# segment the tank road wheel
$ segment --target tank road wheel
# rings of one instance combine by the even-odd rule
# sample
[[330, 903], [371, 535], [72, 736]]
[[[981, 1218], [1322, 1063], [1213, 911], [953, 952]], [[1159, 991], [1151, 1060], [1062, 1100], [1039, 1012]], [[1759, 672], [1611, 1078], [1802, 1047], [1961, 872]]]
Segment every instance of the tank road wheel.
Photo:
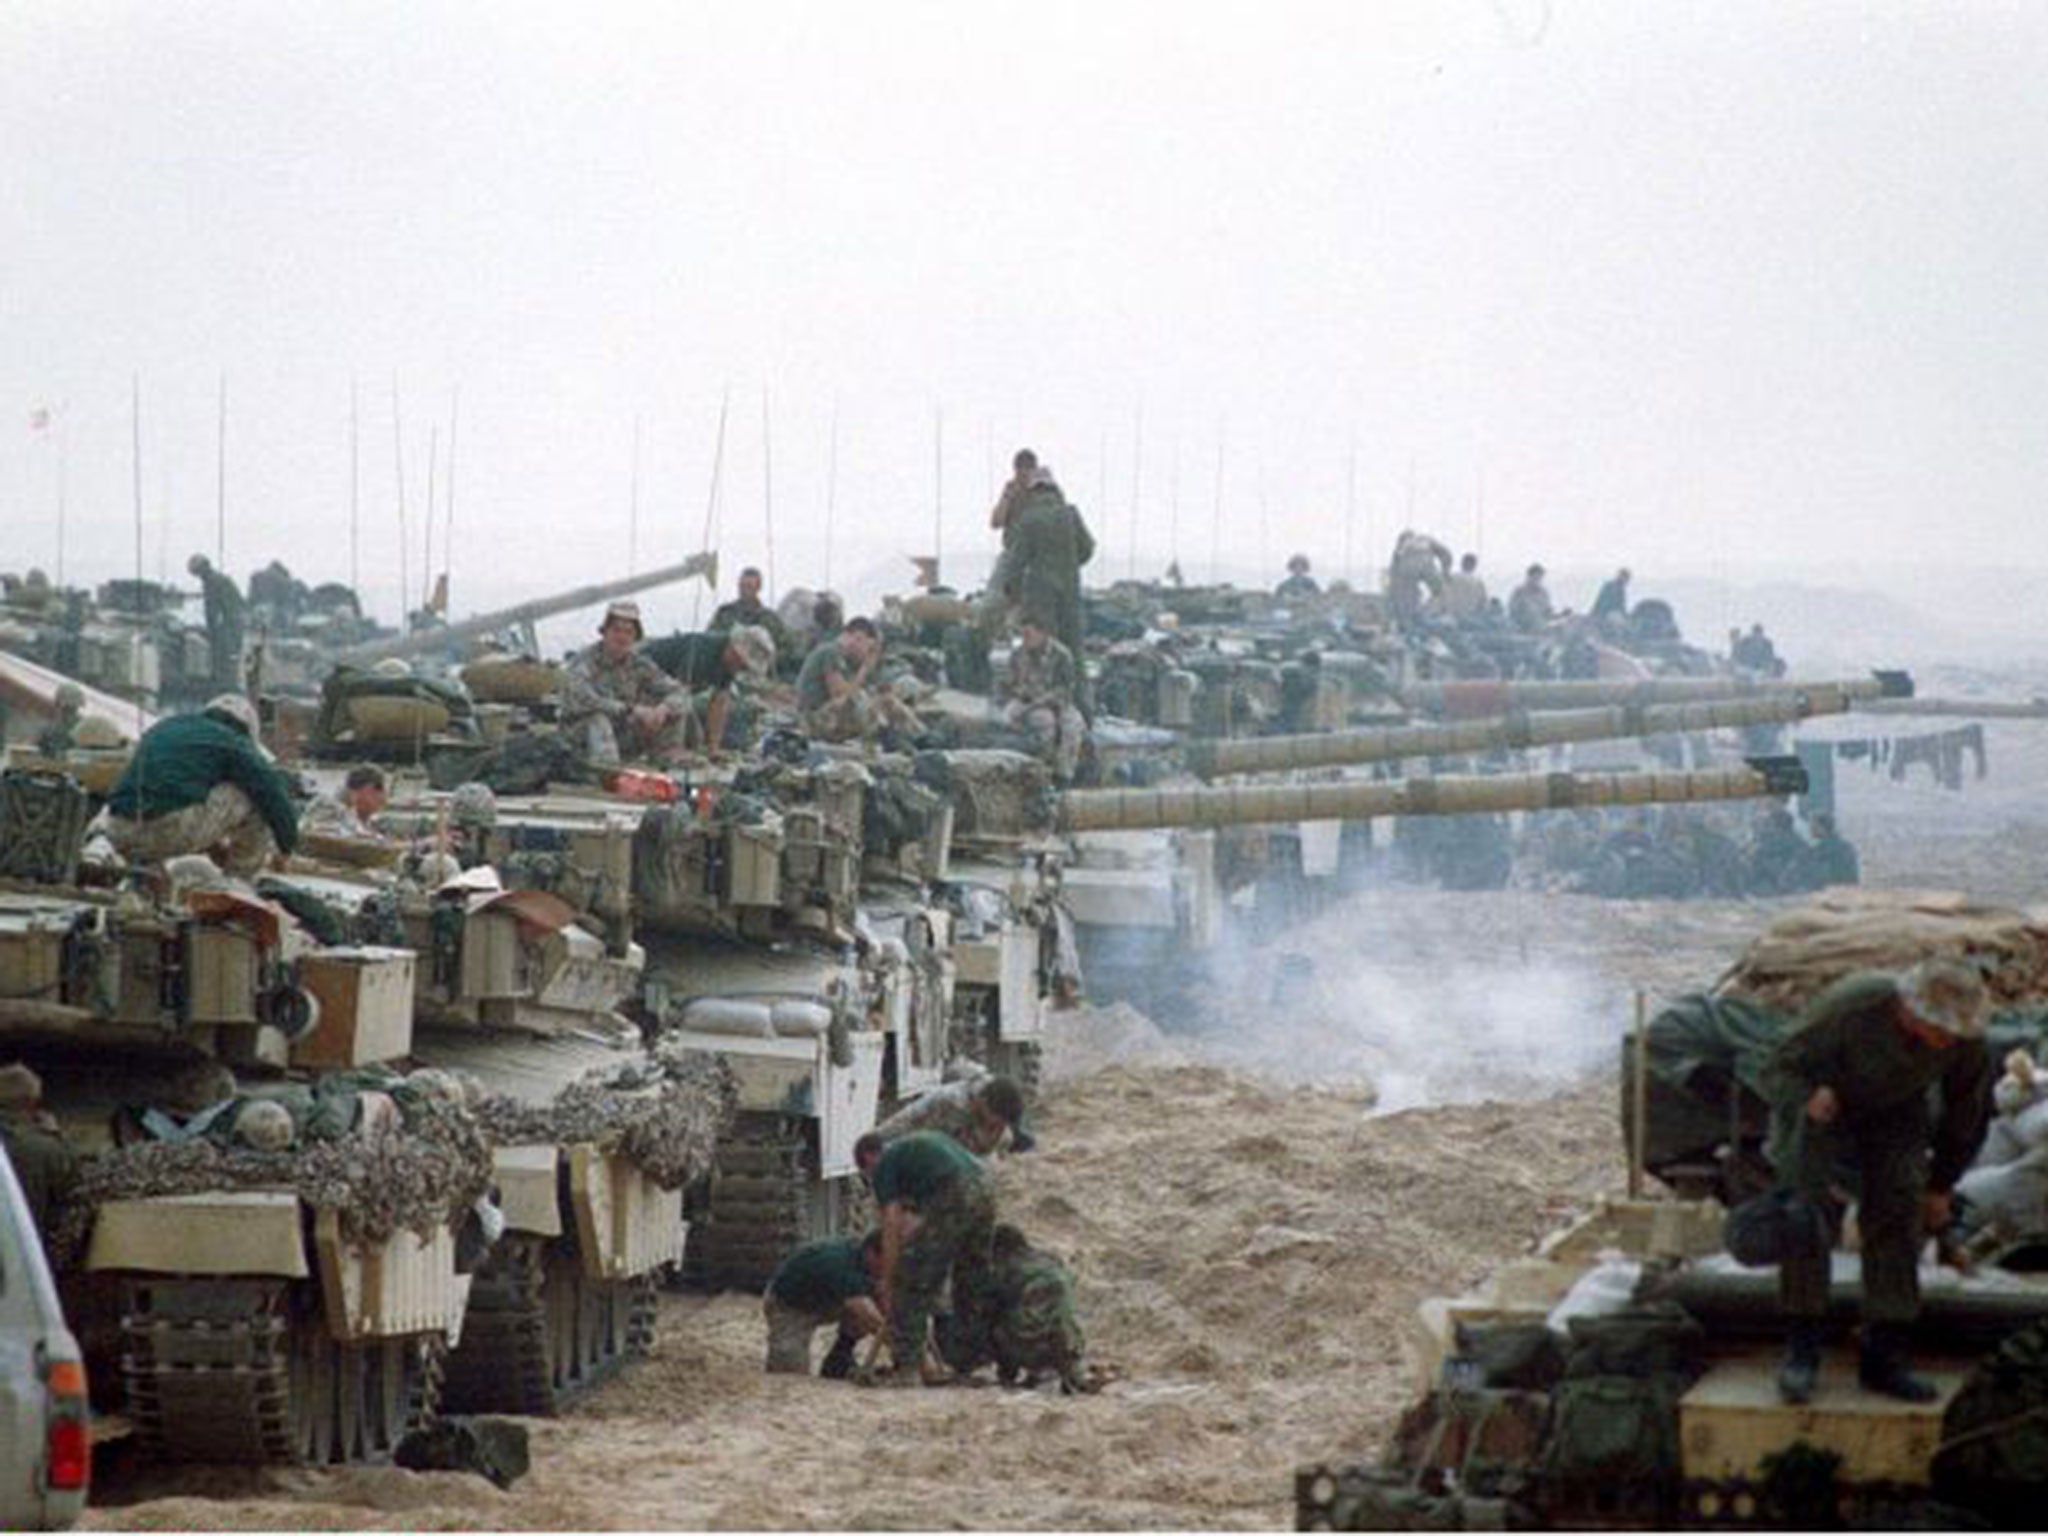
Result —
[[849, 1202], [843, 1180], [821, 1181], [806, 1120], [765, 1113], [743, 1112], [717, 1152], [711, 1176], [693, 1193], [688, 1215], [692, 1223], [686, 1253], [686, 1275], [692, 1282], [710, 1288], [761, 1289], [787, 1252], [804, 1242], [845, 1232], [848, 1226]]
[[572, 1239], [513, 1234], [500, 1241], [475, 1279], [460, 1346], [450, 1357], [445, 1401], [452, 1411], [552, 1416], [577, 1395], [616, 1373], [628, 1359], [648, 1354], [653, 1338], [655, 1290], [652, 1276], [600, 1281], [587, 1278]]
[[172, 1459], [215, 1462], [335, 1464], [386, 1459], [407, 1430], [432, 1419], [439, 1385], [439, 1341], [414, 1336], [345, 1345], [331, 1338], [312, 1284], [275, 1279], [134, 1279], [124, 1285], [122, 1373], [130, 1412], [143, 1445]]

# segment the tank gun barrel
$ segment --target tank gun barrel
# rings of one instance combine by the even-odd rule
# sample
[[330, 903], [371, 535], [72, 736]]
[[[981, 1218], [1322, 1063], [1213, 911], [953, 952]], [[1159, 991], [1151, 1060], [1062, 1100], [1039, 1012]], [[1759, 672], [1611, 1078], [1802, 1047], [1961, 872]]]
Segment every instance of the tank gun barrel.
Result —
[[1849, 690], [1862, 684], [1829, 683], [1781, 696], [1656, 705], [1633, 702], [1572, 711], [1533, 712], [1522, 708], [1507, 714], [1452, 723], [1399, 726], [1313, 734], [1194, 742], [1186, 749], [1190, 769], [1204, 778], [1246, 773], [1357, 765], [1428, 755], [1454, 755], [1505, 748], [1526, 749], [1569, 743], [1787, 723], [1815, 716], [1848, 712], [1852, 704]]
[[1414, 685], [1399, 691], [1403, 705], [1433, 716], [1461, 719], [1503, 715], [1515, 709], [1554, 710], [1622, 704], [1657, 705], [1714, 700], [1777, 697], [1834, 687], [1852, 702], [1909, 698], [1915, 692], [1909, 672], [1879, 669], [1868, 678], [1836, 682], [1722, 677], [1676, 677], [1539, 681], [1464, 680]]
[[2018, 700], [1977, 700], [1936, 697], [1880, 698], [1858, 706], [1858, 713], [1985, 719], [2048, 719], [2048, 699]]
[[636, 593], [701, 575], [715, 588], [717, 577], [717, 553], [709, 550], [672, 565], [609, 582], [596, 583], [478, 615], [450, 625], [356, 645], [336, 654], [336, 662], [359, 666], [390, 657], [407, 657], [453, 644], [515, 624], [525, 623], [627, 597]]
[[1796, 757], [1752, 758], [1740, 769], [1657, 772], [1537, 773], [1429, 777], [1397, 780], [1069, 791], [1058, 797], [1058, 824], [1061, 831], [1129, 830], [1365, 819], [1386, 816], [1449, 815], [1780, 797], [1806, 792], [1806, 772]]

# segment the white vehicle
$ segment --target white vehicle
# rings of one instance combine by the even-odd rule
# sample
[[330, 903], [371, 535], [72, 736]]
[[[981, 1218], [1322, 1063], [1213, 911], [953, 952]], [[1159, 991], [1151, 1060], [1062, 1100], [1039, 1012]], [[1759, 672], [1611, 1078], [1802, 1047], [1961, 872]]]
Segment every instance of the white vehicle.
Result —
[[51, 1530], [72, 1527], [84, 1508], [90, 1468], [90, 1432], [85, 1373], [77, 1343], [66, 1326], [55, 1287], [21, 1189], [4, 1151], [0, 1151], [0, 1530]]

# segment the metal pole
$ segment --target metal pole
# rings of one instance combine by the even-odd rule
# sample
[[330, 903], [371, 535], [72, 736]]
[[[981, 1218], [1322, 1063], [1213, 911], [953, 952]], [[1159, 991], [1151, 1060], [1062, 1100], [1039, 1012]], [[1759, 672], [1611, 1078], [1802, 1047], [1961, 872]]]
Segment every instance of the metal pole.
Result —
[[217, 540], [215, 564], [225, 575], [225, 505], [227, 384], [224, 370], [219, 381], [217, 432]]
[[360, 463], [360, 425], [357, 381], [352, 375], [350, 389], [350, 449], [351, 453], [349, 535], [350, 567], [350, 589], [356, 596], [359, 614], [362, 608], [359, 561]]
[[1639, 988], [1634, 992], [1634, 1048], [1631, 1066], [1632, 1142], [1628, 1175], [1628, 1192], [1631, 1199], [1641, 1199], [1646, 1160], [1647, 1072], [1647, 1012], [1645, 992]]

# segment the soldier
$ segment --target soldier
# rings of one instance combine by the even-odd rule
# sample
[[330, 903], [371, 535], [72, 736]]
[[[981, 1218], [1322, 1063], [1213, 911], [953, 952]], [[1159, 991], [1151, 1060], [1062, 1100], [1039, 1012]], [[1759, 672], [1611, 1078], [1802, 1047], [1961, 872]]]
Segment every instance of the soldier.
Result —
[[1508, 616], [1513, 627], [1520, 632], [1532, 634], [1540, 632], [1550, 624], [1555, 615], [1552, 601], [1545, 585], [1546, 569], [1539, 563], [1532, 563], [1526, 570], [1524, 581], [1511, 594], [1508, 606]]
[[1784, 894], [1803, 889], [1802, 882], [1811, 857], [1811, 849], [1798, 831], [1791, 812], [1783, 806], [1774, 806], [1765, 813], [1756, 825], [1749, 856], [1748, 882], [1750, 894]]
[[42, 1085], [35, 1071], [17, 1061], [0, 1068], [0, 1142], [26, 1197], [29, 1213], [46, 1246], [55, 1210], [67, 1197], [78, 1176], [78, 1158], [52, 1117], [41, 1109]]
[[792, 1251], [774, 1271], [762, 1300], [767, 1330], [766, 1372], [776, 1374], [807, 1374], [812, 1336], [821, 1327], [836, 1326], [836, 1339], [819, 1368], [821, 1378], [842, 1379], [851, 1376], [857, 1339], [881, 1333], [887, 1323], [875, 1299], [880, 1253], [880, 1236], [870, 1233], [866, 1237], [834, 1238], [807, 1243]]
[[1738, 636], [1732, 630], [1731, 659], [1735, 665], [1755, 675], [1775, 678], [1785, 675], [1786, 667], [1760, 622], [1754, 623], [1747, 634]]
[[594, 766], [617, 767], [626, 753], [637, 757], [668, 757], [683, 749], [689, 699], [682, 685], [635, 649], [645, 636], [637, 602], [617, 601], [609, 606], [600, 627], [598, 642], [577, 655], [565, 670], [561, 686], [558, 724]]
[[1297, 552], [1287, 562], [1288, 575], [1275, 587], [1275, 596], [1284, 600], [1300, 600], [1319, 596], [1321, 588], [1311, 574], [1311, 564], [1308, 556]]
[[1432, 599], [1441, 591], [1452, 566], [1453, 555], [1449, 549], [1431, 536], [1407, 528], [1397, 539], [1388, 569], [1387, 591], [1389, 608], [1397, 622], [1407, 625], [1419, 617], [1425, 601], [1424, 592]]
[[290, 852], [297, 843], [298, 819], [284, 777], [266, 759], [256, 741], [257, 717], [246, 697], [226, 693], [210, 701], [201, 713], [168, 717], [146, 730], [108, 799], [108, 834], [116, 849], [131, 861], [158, 862], [184, 854], [208, 853], [230, 873], [251, 877], [277, 854]]
[[[1973, 965], [1953, 960], [1926, 960], [1899, 974], [1863, 971], [1838, 982], [1819, 995], [1769, 1058], [1765, 1079], [1773, 1107], [1772, 1160], [1782, 1179], [1818, 1209], [1826, 1209], [1830, 1179], [1846, 1153], [1858, 1168], [1862, 1252], [1862, 1333], [1859, 1377], [1865, 1387], [1906, 1401], [1931, 1402], [1937, 1390], [1911, 1371], [1906, 1337], [1919, 1312], [1917, 1257], [1923, 1229], [1942, 1232], [1952, 1219], [1950, 1192], [1983, 1141], [1989, 1116], [1990, 1059], [1983, 1042], [1987, 989]], [[1817, 1243], [1812, 1250], [1787, 1256], [1780, 1266], [1780, 1300], [1788, 1321], [1788, 1347], [1777, 1385], [1784, 1402], [1810, 1402], [1817, 1383], [1830, 1273], [1829, 1254]], [[1938, 1089], [1939, 1116], [1932, 1110], [1929, 1089]]]
[[1860, 859], [1854, 846], [1840, 834], [1831, 815], [1818, 811], [1810, 819], [1813, 841], [1805, 856], [1805, 886], [1812, 890], [1834, 885], [1854, 885], [1860, 883]]
[[794, 641], [778, 612], [761, 600], [762, 574], [758, 568], [749, 566], [739, 573], [737, 597], [719, 606], [714, 612], [709, 628], [714, 631], [730, 631], [742, 625], [763, 630], [773, 643], [775, 656], [791, 655], [796, 649]]
[[1599, 588], [1590, 616], [1604, 632], [1612, 633], [1619, 632], [1625, 625], [1628, 615], [1627, 587], [1631, 578], [1631, 572], [1625, 566]]
[[67, 680], [58, 687], [54, 695], [55, 713], [50, 723], [37, 735], [36, 748], [40, 756], [52, 759], [62, 759], [72, 750], [84, 700], [83, 692], [76, 683]]
[[1008, 724], [1033, 736], [1040, 755], [1052, 763], [1059, 783], [1072, 781], [1086, 727], [1076, 703], [1078, 680], [1075, 657], [1068, 647], [1053, 637], [1047, 621], [1034, 613], [1022, 620], [1019, 644], [1011, 651], [1002, 688]]
[[1023, 1124], [1024, 1102], [1022, 1091], [1011, 1078], [996, 1076], [972, 1078], [948, 1083], [923, 1094], [880, 1123], [874, 1133], [885, 1143], [897, 1141], [914, 1131], [937, 1131], [948, 1135], [975, 1154], [985, 1157], [997, 1152], [1007, 1141], [1014, 1151], [1029, 1151], [1036, 1143]]
[[[877, 1293], [884, 1298], [893, 1367], [890, 1385], [943, 1385], [948, 1376], [926, 1359], [928, 1325], [934, 1302], [950, 1276], [956, 1298], [974, 1298], [985, 1285], [995, 1213], [995, 1197], [982, 1163], [947, 1134], [918, 1130], [886, 1145], [874, 1131], [863, 1136], [855, 1146], [855, 1163], [869, 1182], [881, 1215], [881, 1251]], [[971, 1315], [963, 1321], [971, 1329], [978, 1321]]]
[[765, 627], [743, 624], [724, 630], [678, 634], [646, 644], [642, 654], [694, 692], [690, 702], [693, 726], [700, 727], [703, 741], [714, 755], [731, 746], [743, 747], [751, 728], [751, 710], [733, 708], [743, 685], [772, 682], [778, 646]]
[[871, 620], [858, 616], [846, 622], [837, 636], [814, 647], [802, 666], [796, 683], [797, 703], [807, 732], [826, 741], [841, 741], [864, 737], [885, 726], [914, 732], [918, 728], [915, 716], [892, 694], [874, 685], [872, 676], [882, 657], [882, 640]]
[[313, 799], [301, 815], [299, 825], [302, 832], [342, 839], [384, 841], [371, 822], [384, 809], [388, 798], [387, 781], [381, 769], [369, 763], [350, 768], [340, 791]]
[[188, 561], [188, 572], [199, 580], [202, 591], [205, 625], [209, 640], [211, 686], [220, 690], [239, 689], [243, 683], [240, 674], [247, 605], [232, 579], [215, 570], [205, 555], [194, 553]]
[[1433, 606], [1446, 619], [1455, 624], [1471, 623], [1483, 615], [1487, 606], [1487, 594], [1484, 582], [1477, 574], [1478, 557], [1468, 551], [1460, 560], [1458, 569], [1447, 576]]
[[1091, 559], [1096, 545], [1080, 513], [1067, 500], [1042, 466], [1035, 474], [1033, 483], [1019, 495], [1006, 523], [1005, 596], [1026, 611], [1040, 615], [1072, 655], [1081, 655], [1083, 621], [1080, 591], [1080, 568]]
[[1024, 1387], [1034, 1386], [1042, 1372], [1057, 1376], [1063, 1393], [1092, 1392], [1101, 1384], [1084, 1369], [1085, 1337], [1075, 1311], [1073, 1274], [1056, 1255], [1031, 1247], [1020, 1228], [1004, 1222], [992, 1233], [988, 1339], [999, 1379], [1008, 1385], [1022, 1376]]

